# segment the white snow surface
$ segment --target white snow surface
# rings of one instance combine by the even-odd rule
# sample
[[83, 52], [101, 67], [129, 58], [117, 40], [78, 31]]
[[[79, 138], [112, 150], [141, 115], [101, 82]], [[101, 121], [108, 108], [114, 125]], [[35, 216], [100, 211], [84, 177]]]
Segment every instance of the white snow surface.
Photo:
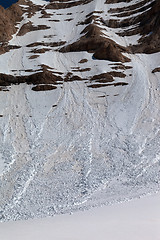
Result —
[[[32, 86], [27, 84], [13, 85], [9, 87], [9, 91], [0, 91], [0, 221], [24, 219], [58, 214], [88, 209], [90, 207], [119, 202], [138, 197], [142, 195], [159, 191], [160, 183], [160, 92], [160, 73], [152, 73], [153, 69], [160, 66], [160, 53], [148, 55], [144, 54], [128, 55], [132, 62], [124, 64], [133, 68], [123, 71], [127, 75], [123, 81], [129, 85], [121, 86], [111, 86], [96, 88], [89, 88], [85, 80], [81, 81], [67, 82], [58, 85], [56, 90], [41, 92], [35, 92], [31, 90]], [[10, 42], [11, 45], [17, 45], [22, 47], [0, 55], [0, 72], [15, 75], [27, 75], [32, 73], [24, 71], [31, 69], [35, 71], [41, 69], [40, 65], [44, 64], [65, 75], [68, 71], [72, 73], [74, 68], [92, 68], [89, 72], [76, 72], [82, 79], [97, 74], [113, 71], [111, 67], [117, 63], [92, 59], [92, 54], [87, 52], [63, 53], [56, 51], [57, 47], [40, 55], [35, 59], [30, 59], [32, 47], [26, 45], [36, 42], [50, 42], [65, 41], [70, 44], [80, 38], [84, 26], [76, 24], [83, 20], [86, 15], [93, 11], [104, 11], [99, 15], [103, 18], [112, 5], [104, 4], [105, 0], [97, 0], [87, 4], [65, 9], [56, 10], [48, 9], [46, 13], [53, 13], [50, 19], [40, 18], [41, 12], [36, 12], [29, 20], [25, 13], [22, 22], [17, 25], [18, 29]], [[22, 36], [17, 36], [20, 26], [28, 21], [32, 21], [35, 26], [47, 24], [51, 29], [30, 32]], [[126, 46], [126, 41], [136, 41], [135, 36], [128, 40], [111, 33], [110, 29], [106, 27], [106, 34], [116, 42]], [[42, 6], [44, 1], [34, 0], [33, 2]], [[85, 57], [88, 61], [82, 64], [78, 62]], [[122, 78], [115, 78], [115, 82], [121, 82]], [[63, 21], [67, 18], [74, 18], [70, 21]], [[122, 2], [116, 5], [122, 7]], [[50, 20], [59, 20], [59, 22], [49, 21]], [[138, 1], [131, 1], [128, 5]], [[66, 15], [71, 12], [71, 16]]]
[[141, 239], [150, 240], [160, 240], [160, 217], [160, 194], [155, 194], [155, 195], [142, 198], [119, 204], [112, 206], [108, 206], [83, 212], [75, 213], [72, 215], [65, 214], [65, 215], [56, 216], [52, 218], [38, 219], [23, 221], [3, 223], [0, 224], [0, 238], [3, 240], [22, 240], [36, 240], [34, 239], [43, 240], [54, 240], [52, 239], [61, 240], [82, 240], [80, 239], [89, 240], [97, 240], [97, 238], [103, 240], [109, 239], [114, 240], [143, 240]]

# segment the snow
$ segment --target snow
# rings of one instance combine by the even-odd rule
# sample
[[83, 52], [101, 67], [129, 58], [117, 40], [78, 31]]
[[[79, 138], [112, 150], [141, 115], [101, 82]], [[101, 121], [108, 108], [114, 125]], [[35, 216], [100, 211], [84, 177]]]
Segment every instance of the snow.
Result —
[[[96, 89], [88, 88], [84, 81], [66, 82], [59, 86], [55, 90], [47, 92], [35, 92], [31, 90], [31, 86], [24, 84], [11, 86], [9, 92], [0, 92], [1, 112], [4, 116], [0, 118], [1, 144], [1, 184], [5, 186], [7, 177], [9, 183], [13, 179], [12, 184], [2, 188], [3, 192], [2, 201], [10, 199], [13, 213], [8, 205], [4, 211], [5, 217], [12, 220], [22, 218], [24, 213], [28, 216], [46, 216], [54, 204], [53, 214], [63, 213], [121, 201], [157, 191], [159, 187], [159, 147], [159, 123], [160, 119], [159, 108], [159, 91], [156, 90], [160, 81], [152, 72], [154, 55], [148, 55], [139, 54], [131, 57], [132, 61], [132, 78], [128, 79], [129, 85], [125, 87], [121, 86], [117, 87], [112, 86]], [[7, 194], [9, 187], [13, 188], [12, 197]], [[49, 205], [44, 205], [46, 200]], [[41, 209], [37, 208], [40, 204]]]
[[151, 196], [147, 196], [140, 199], [132, 200], [132, 201], [95, 209], [88, 211], [76, 213], [72, 215], [67, 214], [53, 217], [52, 218], [38, 219], [23, 221], [3, 223], [0, 224], [0, 239], [7, 240], [22, 240], [36, 240], [34, 239], [43, 240], [50, 240], [54, 239], [59, 240], [73, 240], [82, 240], [80, 239], [89, 240], [97, 240], [97, 238], [103, 240], [109, 239], [114, 240], [143, 240], [141, 239], [150, 240], [160, 240], [160, 230], [160, 204], [159, 206], [160, 198], [160, 194], [158, 193]]
[[[114, 78], [114, 83], [122, 81], [129, 84], [125, 86], [111, 86], [96, 88], [89, 88], [89, 80], [59, 83], [56, 90], [41, 92], [34, 92], [31, 85], [23, 84], [10, 86], [8, 92], [0, 91], [0, 118], [0, 202], [1, 200], [0, 217], [1, 221], [24, 219], [39, 217], [83, 210], [96, 206], [124, 201], [158, 191], [160, 184], [160, 152], [158, 147], [160, 143], [160, 114], [159, 73], [152, 74], [152, 70], [160, 65], [160, 53], [147, 55], [143, 54], [127, 55], [132, 61], [126, 65], [133, 68], [122, 71], [126, 74], [126, 78]], [[39, 41], [47, 43], [51, 42], [64, 41], [71, 43], [79, 39], [84, 26], [76, 24], [85, 19], [86, 15], [95, 10], [102, 10], [106, 11], [113, 5], [104, 4], [104, 1], [94, 1], [86, 5], [77, 6], [69, 9], [51, 10], [46, 10], [54, 15], [49, 19], [40, 19], [41, 13], [37, 12], [29, 19], [25, 12], [22, 21], [18, 26], [18, 32], [23, 23], [31, 20], [36, 27], [40, 24], [50, 26], [50, 29], [30, 32], [21, 37], [15, 34], [10, 43], [22, 47], [0, 55], [0, 72], [7, 74], [24, 75], [32, 74], [24, 71], [29, 69], [40, 70], [43, 63], [64, 75], [70, 71], [84, 79], [98, 74], [113, 71], [112, 67], [118, 63], [93, 59], [92, 53], [84, 52], [64, 53], [56, 51], [57, 47], [47, 52], [41, 54], [34, 60], [28, 58], [33, 54], [29, 51], [34, 50], [26, 45]], [[137, 42], [137, 35], [129, 39], [120, 37], [106, 26], [103, 32], [113, 40], [125, 46], [131, 41]], [[89, 72], [73, 72], [76, 67], [82, 68], [91, 68]], [[73, 13], [73, 20], [64, 22], [68, 12]], [[44, 1], [34, 0], [35, 4], [44, 4]], [[84, 58], [89, 60], [82, 64], [78, 63]], [[55, 19], [60, 19], [60, 22], [49, 22]], [[44, 36], [53, 36], [48, 39]], [[105, 15], [101, 13], [100, 17]]]
[[32, 4], [38, 5], [42, 5], [42, 6], [47, 4], [47, 0], [29, 0], [34, 3]]
[[[87, 53], [83, 52], [83, 53], [80, 52], [63, 54], [56, 51], [59, 47], [55, 47], [55, 49], [45, 53], [39, 54], [39, 57], [33, 60], [33, 59], [28, 58], [35, 54], [30, 51], [34, 49], [40, 49], [44, 46], [40, 46], [35, 48], [25, 47], [28, 45], [35, 42], [47, 43], [54, 42], [66, 41], [66, 44], [70, 44], [77, 41], [82, 35], [81, 33], [85, 26], [78, 24], [86, 19], [86, 15], [94, 11], [102, 11], [102, 13], [99, 13], [99, 20], [101, 17], [106, 19], [105, 13], [108, 9], [108, 4], [103, 3], [106, 1], [102, 0], [100, 1], [94, 1], [85, 5], [81, 5], [65, 9], [53, 9], [55, 10], [48, 9], [45, 11], [53, 15], [49, 18], [39, 18], [42, 16], [41, 11], [37, 11], [30, 19], [25, 11], [23, 15], [23, 19], [17, 26], [17, 32], [9, 42], [10, 45], [16, 45], [22, 47], [19, 49], [12, 50], [8, 53], [0, 55], [0, 62], [3, 62], [0, 66], [0, 71], [3, 73], [18, 75], [20, 74], [25, 75], [32, 74], [24, 71], [24, 70], [31, 69], [38, 70], [40, 64], [44, 64], [54, 68], [58, 71], [63, 72], [72, 72], [72, 67], [76, 66], [77, 68], [78, 63]], [[91, 65], [90, 62], [86, 63], [86, 68], [91, 68], [90, 72], [77, 73], [78, 76], [85, 78], [89, 75], [91, 76], [96, 73], [97, 74], [103, 72], [109, 71], [108, 65], [106, 61], [92, 61]], [[106, 30], [102, 30], [102, 34], [107, 37], [111, 38], [111, 39], [124, 46], [131, 41], [135, 39], [135, 44], [138, 37], [126, 37], [126, 41], [113, 32], [117, 30], [112, 29], [112, 33], [110, 28], [103, 26], [99, 23], [99, 26]], [[34, 26], [43, 25], [49, 26], [50, 29], [36, 31], [32, 31], [27, 33], [23, 36], [16, 36], [23, 24], [25, 24], [31, 20]], [[42, 10], [44, 3], [46, 6], [47, 2], [45, 1], [37, 0], [33, 0], [34, 4], [42, 5]], [[72, 21], [64, 21], [68, 18], [72, 18]], [[92, 54], [88, 54], [88, 58], [90, 59]], [[51, 20], [57, 20], [60, 22], [55, 22]], [[50, 38], [46, 38], [46, 36], [53, 36]], [[68, 12], [72, 14], [68, 16]], [[13, 72], [12, 70], [18, 70]], [[50, 48], [49, 46], [47, 47], [44, 48]], [[7, 64], [3, 63], [7, 62]]]

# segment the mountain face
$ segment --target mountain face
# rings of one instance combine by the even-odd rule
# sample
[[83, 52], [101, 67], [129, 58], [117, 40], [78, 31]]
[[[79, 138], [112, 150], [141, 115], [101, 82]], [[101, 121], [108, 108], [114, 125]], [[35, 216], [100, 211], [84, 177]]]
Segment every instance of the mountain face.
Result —
[[160, 91], [160, 2], [156, 0], [56, 0], [49, 1], [37, 0], [20, 0], [7, 9], [0, 7], [0, 220], [4, 221], [46, 216], [87, 209], [94, 206], [122, 201], [133, 198], [159, 190], [160, 178], [160, 126]]

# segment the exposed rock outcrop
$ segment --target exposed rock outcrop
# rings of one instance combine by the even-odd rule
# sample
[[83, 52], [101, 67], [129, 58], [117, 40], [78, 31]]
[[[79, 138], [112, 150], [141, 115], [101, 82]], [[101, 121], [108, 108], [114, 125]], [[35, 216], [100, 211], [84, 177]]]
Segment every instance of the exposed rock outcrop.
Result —
[[48, 91], [56, 89], [58, 87], [51, 85], [38, 85], [34, 87], [31, 89], [34, 91]]
[[36, 85], [39, 84], [57, 84], [57, 81], [62, 81], [62, 78], [59, 76], [55, 75], [51, 72], [44, 68], [43, 69], [43, 70], [44, 71], [33, 74], [32, 74], [28, 76], [17, 76], [2, 74], [0, 74], [0, 85], [3, 86], [8, 86], [12, 84], [17, 84], [24, 83]]
[[16, 23], [20, 22], [22, 19], [23, 10], [22, 9], [19, 5], [19, 4], [15, 3], [17, 4], [13, 4], [12, 6], [5, 10], [1, 5], [0, 8], [0, 42], [5, 43], [3, 42], [8, 42], [12, 37], [12, 35], [16, 32], [17, 28], [16, 27]]
[[[114, 77], [121, 77], [125, 78], [126, 73], [115, 72], [119, 69], [126, 71], [132, 67], [121, 64], [130, 62], [129, 54], [134, 53], [152, 53], [160, 51], [160, 1], [142, 0], [134, 3], [130, 0], [106, 0], [105, 5], [112, 3], [111, 8], [106, 10], [111, 15], [107, 20], [107, 14], [104, 14], [104, 10], [98, 9], [90, 11], [86, 13], [82, 10], [83, 17], [75, 21], [72, 33], [73, 39], [60, 33], [60, 37], [54, 33], [62, 23], [68, 24], [74, 20], [72, 9], [77, 6], [89, 6], [93, 0], [77, 1], [67, 0], [53, 1], [36, 4], [30, 0], [20, 0], [7, 9], [0, 6], [0, 54], [2, 55], [7, 52], [11, 52], [8, 62], [12, 62], [12, 56], [16, 56], [16, 54], [24, 54], [25, 56], [19, 56], [19, 62], [21, 67], [17, 72], [14, 66], [10, 70], [11, 74], [7, 75], [1, 73], [0, 77], [0, 85], [5, 86], [15, 83], [16, 84], [26, 82], [36, 84], [54, 84], [58, 81], [91, 80], [91, 75], [100, 76], [105, 72], [101, 70], [95, 75], [89, 61], [86, 57], [77, 59], [77, 64], [73, 60], [73, 65], [68, 68], [66, 59], [67, 53], [74, 52], [78, 54], [84, 51], [92, 54], [92, 61], [97, 63], [97, 60], [105, 60], [118, 63], [122, 65], [112, 66], [106, 78], [98, 79], [96, 80], [107, 82], [107, 78], [111, 80]], [[52, 58], [52, 51], [54, 52], [53, 57], [53, 62], [57, 61], [62, 67], [63, 71], [56, 69], [55, 64], [53, 69], [46, 68], [40, 70], [38, 66], [32, 70], [30, 64], [36, 65], [39, 61], [43, 61], [43, 54]], [[125, 44], [121, 45], [121, 41], [117, 41], [117, 39], [134, 36], [139, 35], [140, 37], [137, 44], [124, 40]], [[18, 40], [15, 45], [9, 42], [15, 33]], [[33, 41], [28, 40], [25, 36], [28, 33], [35, 35]], [[19, 41], [20, 37], [27, 39], [25, 44]], [[115, 39], [109, 32], [114, 28]], [[30, 76], [22, 76], [26, 72], [30, 73]], [[119, 5], [116, 8], [116, 3], [122, 3], [123, 7]], [[63, 14], [56, 10], [64, 9]], [[23, 66], [26, 61], [29, 66]], [[60, 15], [65, 15], [62, 20]], [[111, 69], [115, 70], [111, 75]], [[76, 32], [80, 35], [75, 36]], [[127, 3], [126, 7], [123, 3]], [[59, 72], [62, 74], [55, 74]]]
[[29, 32], [33, 31], [42, 30], [50, 29], [50, 27], [45, 25], [32, 26], [34, 25], [30, 22], [29, 22], [25, 24], [20, 28], [20, 29], [17, 35], [18, 36], [22, 36]]
[[[159, 29], [160, 23], [160, 4], [159, 0], [152, 1], [150, 0], [144, 0], [137, 3], [131, 5], [127, 7], [119, 8], [114, 8], [110, 9], [110, 13], [112, 13], [113, 17], [118, 17], [118, 19], [113, 19], [111, 18], [108, 22], [107, 20], [106, 25], [112, 28], [121, 28], [122, 30], [120, 33], [116, 32], [121, 36], [130, 36], [138, 34], [142, 35], [141, 36], [138, 42], [139, 43], [132, 46], [130, 44], [130, 48], [132, 52], [147, 53], [154, 53], [159, 51], [160, 49], [160, 27]], [[110, 2], [109, 0], [105, 3], [129, 2], [131, 1], [118, 1]], [[133, 26], [132, 28], [129, 26]], [[128, 28], [127, 30], [125, 29]]]
[[100, 60], [106, 60], [120, 62], [126, 62], [130, 61], [129, 58], [125, 57], [122, 53], [122, 51], [125, 52], [128, 50], [117, 44], [112, 40], [108, 38], [103, 37], [101, 30], [98, 26], [94, 24], [91, 24], [85, 28], [82, 32], [82, 34], [86, 34], [85, 35], [81, 37], [78, 41], [64, 47], [59, 51], [64, 52], [76, 52], [83, 51], [94, 52], [93, 57]]

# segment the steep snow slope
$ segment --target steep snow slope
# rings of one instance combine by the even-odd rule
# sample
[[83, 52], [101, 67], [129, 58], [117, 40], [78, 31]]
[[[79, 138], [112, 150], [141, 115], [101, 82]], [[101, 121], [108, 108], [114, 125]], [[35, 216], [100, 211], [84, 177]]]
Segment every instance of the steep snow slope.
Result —
[[[150, 54], [145, 54], [146, 50], [140, 46], [148, 41], [148, 35], [144, 35], [140, 32], [129, 36], [121, 36], [121, 32], [130, 30], [130, 26], [125, 26], [125, 30], [109, 24], [114, 20], [122, 22], [115, 14], [118, 8], [130, 7], [130, 17], [124, 16], [122, 20], [137, 17], [136, 24], [141, 24], [141, 14], [152, 9], [152, 3], [157, 4], [158, 1], [118, 1], [114, 4], [104, 0], [87, 1], [53, 1], [49, 2], [38, 0], [21, 0], [15, 5], [15, 9], [23, 12], [21, 19], [16, 24], [15, 33], [5, 42], [1, 37], [0, 73], [0, 178], [0, 221], [23, 219], [58, 214], [124, 200], [132, 198], [159, 190], [160, 176], [160, 153], [159, 149], [160, 135], [159, 130], [160, 110], [159, 74], [160, 56], [156, 40]], [[140, 9], [139, 2], [147, 8], [134, 13], [133, 9]], [[51, 86], [53, 91], [32, 91], [36, 90], [46, 90]], [[141, 39], [138, 44], [137, 39]]]

